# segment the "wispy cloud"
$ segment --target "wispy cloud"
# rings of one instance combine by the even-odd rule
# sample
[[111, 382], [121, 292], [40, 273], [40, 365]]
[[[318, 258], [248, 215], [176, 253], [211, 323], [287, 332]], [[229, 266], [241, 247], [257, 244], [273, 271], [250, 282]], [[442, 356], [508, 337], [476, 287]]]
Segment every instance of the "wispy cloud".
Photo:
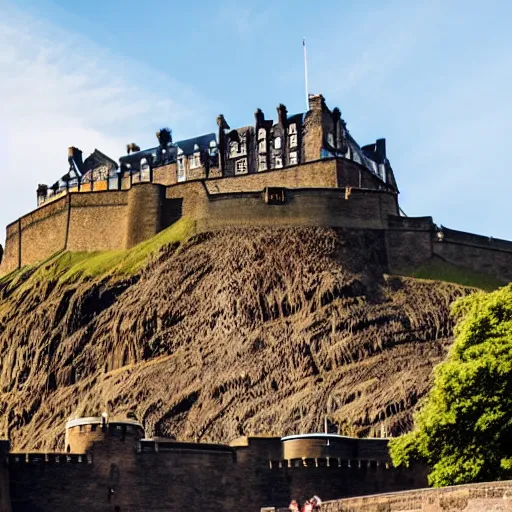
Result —
[[0, 230], [7, 223], [33, 208], [35, 203], [35, 190], [39, 182], [53, 182], [67, 171], [67, 147], [73, 145], [80, 147], [86, 155], [96, 147], [116, 159], [124, 153], [126, 143], [133, 140], [144, 146], [157, 143], [154, 134], [159, 127], [166, 125], [179, 128], [178, 136], [188, 136], [213, 128], [214, 105], [187, 86], [138, 62], [132, 62], [109, 53], [92, 42], [30, 17], [9, 5], [3, 9], [0, 21], [0, 106], [0, 145], [2, 185], [0, 189]]

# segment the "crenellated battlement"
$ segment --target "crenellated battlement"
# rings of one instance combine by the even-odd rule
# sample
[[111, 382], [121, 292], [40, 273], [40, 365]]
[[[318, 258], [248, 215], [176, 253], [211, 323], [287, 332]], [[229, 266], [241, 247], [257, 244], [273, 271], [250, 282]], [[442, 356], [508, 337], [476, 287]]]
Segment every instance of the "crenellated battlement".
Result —
[[48, 453], [28, 452], [26, 453], [10, 453], [8, 457], [8, 463], [10, 466], [17, 465], [34, 465], [73, 464], [93, 464], [93, 458], [92, 454]]

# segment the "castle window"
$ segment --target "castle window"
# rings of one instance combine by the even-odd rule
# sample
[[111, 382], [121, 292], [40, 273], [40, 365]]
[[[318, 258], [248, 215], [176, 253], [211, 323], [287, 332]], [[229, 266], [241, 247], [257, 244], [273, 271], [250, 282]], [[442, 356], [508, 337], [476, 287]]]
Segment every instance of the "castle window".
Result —
[[289, 134], [295, 134], [297, 133], [296, 124], [297, 123], [292, 123], [289, 127]]
[[266, 130], [263, 128], [259, 128], [258, 133], [258, 140], [266, 139]]
[[259, 152], [261, 153], [265, 153], [266, 151], [266, 140], [260, 140], [259, 143]]
[[234, 157], [237, 156], [238, 152], [238, 144], [236, 141], [232, 141], [234, 142], [231, 142], [229, 147], [230, 149], [229, 151], [230, 157]]
[[247, 147], [245, 139], [243, 139], [240, 145], [240, 150], [239, 154], [242, 155], [246, 155], [247, 153]]
[[297, 165], [298, 163], [298, 155], [296, 151], [290, 153], [290, 159], [289, 164], [292, 165]]
[[274, 148], [277, 149], [281, 149], [282, 147], [282, 142], [281, 137], [276, 137], [274, 140]]
[[246, 158], [242, 158], [244, 159], [237, 160], [235, 174], [246, 174], [248, 169], [247, 166], [247, 160]]
[[292, 135], [291, 134], [289, 140], [290, 144], [290, 148], [294, 148], [297, 147], [298, 143], [297, 135], [295, 134]]
[[283, 161], [281, 156], [277, 156], [275, 160], [275, 168], [282, 168], [283, 166]]
[[195, 153], [195, 154], [189, 157], [189, 168], [192, 169], [196, 169], [200, 167], [201, 167], [200, 155], [199, 153]]
[[180, 182], [185, 181], [186, 177], [185, 176], [185, 169], [184, 158], [185, 157], [181, 156], [177, 159], [177, 181]]
[[140, 181], [150, 181], [150, 167], [146, 158], [142, 158], [140, 162]]
[[267, 163], [266, 156], [262, 155], [259, 156], [258, 167], [258, 171], [266, 171], [267, 169]]

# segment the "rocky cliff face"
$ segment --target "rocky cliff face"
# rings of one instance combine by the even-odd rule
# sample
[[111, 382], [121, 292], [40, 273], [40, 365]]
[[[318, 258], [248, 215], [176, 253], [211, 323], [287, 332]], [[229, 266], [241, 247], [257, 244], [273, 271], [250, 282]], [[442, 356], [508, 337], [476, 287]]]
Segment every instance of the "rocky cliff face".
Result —
[[430, 386], [432, 367], [442, 359], [453, 332], [448, 308], [453, 300], [471, 290], [450, 284], [383, 276], [382, 242], [377, 235], [310, 228], [233, 230], [195, 236], [183, 244], [168, 244], [142, 271], [123, 277], [114, 273], [100, 277], [64, 279], [54, 260], [21, 274], [0, 280], [0, 416], [8, 426], [14, 449], [63, 449], [63, 423], [71, 416], [96, 414], [106, 409], [115, 416], [132, 413], [146, 425], [148, 435], [174, 435], [181, 439], [226, 442], [242, 434], [287, 434], [322, 430], [325, 414], [347, 434], [367, 434], [384, 429], [395, 434], [409, 428], [414, 407]]

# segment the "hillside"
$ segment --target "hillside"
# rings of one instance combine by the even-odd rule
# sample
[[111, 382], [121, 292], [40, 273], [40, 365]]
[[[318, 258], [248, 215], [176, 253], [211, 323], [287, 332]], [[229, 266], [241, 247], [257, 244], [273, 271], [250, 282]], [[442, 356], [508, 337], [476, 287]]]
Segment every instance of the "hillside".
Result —
[[325, 410], [345, 434], [365, 434], [380, 430], [381, 424], [394, 434], [410, 427], [412, 410], [429, 387], [432, 367], [441, 360], [451, 340], [450, 302], [472, 290], [458, 285], [405, 277], [384, 276], [380, 259], [382, 241], [376, 235], [312, 228], [272, 228], [194, 235], [186, 219], [134, 250], [92, 255], [61, 253], [42, 263], [0, 279], [0, 414], [15, 449], [63, 449], [63, 424], [69, 416], [97, 414], [107, 408], [113, 416], [132, 413], [146, 425], [149, 435], [174, 435], [182, 439], [226, 442], [242, 434], [289, 434], [322, 429]]

